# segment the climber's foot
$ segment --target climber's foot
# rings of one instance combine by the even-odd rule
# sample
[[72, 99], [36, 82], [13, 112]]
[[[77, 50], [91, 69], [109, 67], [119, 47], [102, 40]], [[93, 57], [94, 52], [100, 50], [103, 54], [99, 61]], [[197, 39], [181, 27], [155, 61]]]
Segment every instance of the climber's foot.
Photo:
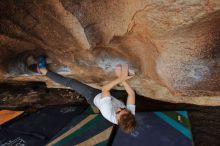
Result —
[[46, 66], [46, 56], [45, 55], [41, 55], [38, 57], [37, 64], [37, 69], [38, 73], [45, 74], [46, 74], [47, 71]]

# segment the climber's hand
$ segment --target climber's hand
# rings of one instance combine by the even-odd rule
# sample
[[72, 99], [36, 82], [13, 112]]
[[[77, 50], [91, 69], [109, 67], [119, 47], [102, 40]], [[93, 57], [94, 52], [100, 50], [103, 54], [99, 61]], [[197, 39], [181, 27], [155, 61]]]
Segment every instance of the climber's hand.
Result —
[[128, 71], [128, 64], [125, 64], [123, 65], [122, 66], [121, 74], [119, 78], [123, 81], [127, 80], [135, 76], [129, 76]]

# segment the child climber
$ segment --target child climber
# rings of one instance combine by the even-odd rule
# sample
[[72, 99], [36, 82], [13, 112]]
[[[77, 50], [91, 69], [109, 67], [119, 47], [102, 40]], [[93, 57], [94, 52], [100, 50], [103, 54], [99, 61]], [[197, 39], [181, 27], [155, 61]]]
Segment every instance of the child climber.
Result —
[[[115, 71], [117, 78], [113, 80], [107, 84], [102, 87], [102, 90], [100, 90], [93, 88], [74, 79], [68, 78], [60, 75], [51, 71], [47, 70], [46, 65], [45, 56], [41, 55], [38, 59], [38, 72], [44, 75], [45, 75], [56, 82], [71, 88], [86, 98], [87, 102], [92, 106], [96, 106], [100, 111], [104, 118], [113, 123], [119, 125], [119, 126], [124, 132], [129, 133], [133, 131], [136, 125], [135, 116], [134, 118], [135, 112], [135, 94], [133, 90], [126, 81], [127, 80], [133, 77], [128, 75], [128, 66], [127, 64], [123, 65], [117, 65], [115, 69]], [[126, 107], [123, 102], [117, 99], [110, 94], [110, 90], [116, 85], [120, 83], [122, 83], [128, 95], [127, 100]]]

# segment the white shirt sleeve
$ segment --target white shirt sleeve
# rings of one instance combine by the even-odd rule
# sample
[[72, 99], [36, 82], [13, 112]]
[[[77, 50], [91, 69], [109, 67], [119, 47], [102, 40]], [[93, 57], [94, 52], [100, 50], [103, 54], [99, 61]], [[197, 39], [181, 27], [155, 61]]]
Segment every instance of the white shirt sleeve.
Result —
[[130, 110], [133, 115], [135, 115], [135, 111], [136, 105], [131, 104], [127, 104], [126, 107], [129, 111]]

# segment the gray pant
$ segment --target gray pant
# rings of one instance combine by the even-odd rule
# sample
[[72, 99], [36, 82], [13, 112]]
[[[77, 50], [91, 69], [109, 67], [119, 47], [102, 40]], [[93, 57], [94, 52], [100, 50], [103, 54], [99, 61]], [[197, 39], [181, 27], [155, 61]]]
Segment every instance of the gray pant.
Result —
[[93, 100], [95, 96], [99, 93], [101, 93], [101, 90], [96, 89], [89, 86], [78, 81], [77, 80], [62, 76], [54, 72], [48, 71], [46, 75], [48, 77], [54, 81], [67, 87], [69, 87], [81, 95], [85, 97], [87, 101], [90, 105], [94, 106]]
[[[87, 101], [90, 105], [95, 106], [93, 102], [94, 97], [99, 93], [101, 93], [101, 90], [93, 88], [74, 79], [73, 79], [66, 77], [60, 75], [54, 72], [50, 71], [48, 71], [46, 75], [47, 76], [54, 81], [67, 87], [69, 87], [81, 95], [85, 97]], [[123, 98], [127, 97], [127, 93], [124, 91], [115, 90], [111, 90], [111, 95], [117, 98]]]

